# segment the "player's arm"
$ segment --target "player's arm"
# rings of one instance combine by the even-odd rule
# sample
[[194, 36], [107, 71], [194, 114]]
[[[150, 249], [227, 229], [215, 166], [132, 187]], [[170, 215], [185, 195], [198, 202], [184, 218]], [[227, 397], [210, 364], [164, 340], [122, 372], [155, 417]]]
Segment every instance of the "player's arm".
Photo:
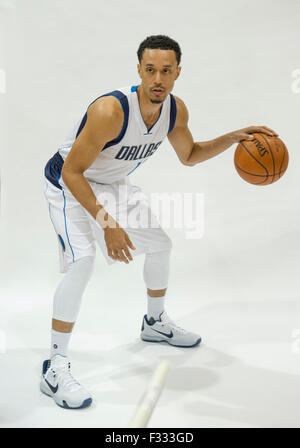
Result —
[[173, 131], [168, 134], [168, 138], [180, 161], [187, 166], [192, 166], [216, 156], [224, 151], [234, 144], [246, 139], [251, 140], [253, 137], [252, 133], [259, 132], [264, 133], [270, 136], [278, 136], [273, 130], [263, 126], [253, 126], [228, 133], [210, 141], [202, 142], [194, 142], [193, 137], [188, 127], [188, 111], [183, 101], [179, 98], [175, 96], [177, 107], [177, 116], [175, 125]]
[[107, 142], [117, 137], [122, 127], [123, 119], [122, 110], [118, 100], [113, 97], [103, 97], [91, 105], [88, 109], [86, 123], [81, 132], [75, 141], [64, 163], [62, 171], [62, 178], [65, 183], [74, 196], [89, 213], [96, 219], [98, 211], [101, 209], [101, 205], [97, 204], [96, 198], [89, 184], [83, 175], [84, 171], [88, 169], [102, 150]]
[[124, 250], [128, 258], [132, 259], [127, 247], [134, 248], [126, 233], [110, 215], [106, 212], [101, 204], [97, 200], [92, 189], [83, 174], [95, 160], [107, 142], [112, 140], [118, 136], [122, 128], [123, 124], [124, 116], [122, 108], [118, 100], [111, 96], [107, 96], [99, 99], [88, 108], [86, 124], [74, 143], [64, 163], [62, 171], [62, 179], [78, 202], [93, 216], [105, 231], [105, 239], [108, 251], [108, 255], [112, 258], [122, 261], [128, 262], [123, 253]]

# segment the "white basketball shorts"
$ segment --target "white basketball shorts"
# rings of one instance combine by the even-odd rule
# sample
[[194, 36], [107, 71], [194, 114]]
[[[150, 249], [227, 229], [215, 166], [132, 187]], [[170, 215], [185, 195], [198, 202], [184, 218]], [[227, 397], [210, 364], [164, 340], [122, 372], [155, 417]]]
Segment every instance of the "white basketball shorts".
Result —
[[[88, 256], [94, 256], [97, 242], [109, 266], [117, 261], [108, 256], [103, 229], [97, 222], [75, 198], [60, 178], [61, 190], [45, 179], [44, 193], [48, 204], [50, 217], [58, 239], [60, 266], [60, 272], [67, 272], [69, 265], [79, 259]], [[151, 253], [171, 249], [172, 245], [170, 238], [160, 226], [157, 219], [149, 207], [146, 197], [138, 186], [131, 184], [128, 178], [109, 184], [102, 184], [88, 181], [98, 201], [104, 208], [119, 224], [127, 233], [136, 250], [128, 249], [133, 257], [143, 253]]]

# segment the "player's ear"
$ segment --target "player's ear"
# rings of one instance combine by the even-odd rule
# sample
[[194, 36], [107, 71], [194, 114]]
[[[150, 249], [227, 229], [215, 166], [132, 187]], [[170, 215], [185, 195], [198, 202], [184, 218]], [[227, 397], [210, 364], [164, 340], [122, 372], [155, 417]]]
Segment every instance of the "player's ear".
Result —
[[177, 68], [177, 72], [175, 80], [177, 80], [181, 72], [181, 66], [178, 66]]
[[138, 62], [137, 67], [138, 73], [140, 77], [141, 78], [142, 78], [141, 73], [141, 67], [139, 63]]

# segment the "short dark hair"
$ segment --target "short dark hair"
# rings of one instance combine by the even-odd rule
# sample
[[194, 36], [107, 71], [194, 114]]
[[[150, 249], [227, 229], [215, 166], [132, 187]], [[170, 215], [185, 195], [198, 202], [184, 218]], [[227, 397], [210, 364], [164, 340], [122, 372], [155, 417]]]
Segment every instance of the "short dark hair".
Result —
[[143, 53], [146, 48], [151, 49], [172, 50], [175, 52], [178, 65], [180, 64], [181, 58], [181, 50], [179, 44], [174, 40], [167, 36], [163, 35], [152, 35], [143, 40], [139, 46], [137, 53], [139, 63], [141, 63]]

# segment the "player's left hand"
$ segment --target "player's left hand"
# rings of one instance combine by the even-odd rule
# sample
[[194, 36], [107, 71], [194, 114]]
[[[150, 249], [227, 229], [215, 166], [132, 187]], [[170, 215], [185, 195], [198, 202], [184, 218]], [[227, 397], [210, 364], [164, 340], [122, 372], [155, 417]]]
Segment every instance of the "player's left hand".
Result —
[[254, 139], [253, 133], [263, 133], [271, 137], [275, 137], [279, 135], [276, 132], [269, 128], [265, 126], [252, 126], [245, 128], [235, 131], [231, 133], [233, 140], [236, 144], [243, 140], [250, 140]]

